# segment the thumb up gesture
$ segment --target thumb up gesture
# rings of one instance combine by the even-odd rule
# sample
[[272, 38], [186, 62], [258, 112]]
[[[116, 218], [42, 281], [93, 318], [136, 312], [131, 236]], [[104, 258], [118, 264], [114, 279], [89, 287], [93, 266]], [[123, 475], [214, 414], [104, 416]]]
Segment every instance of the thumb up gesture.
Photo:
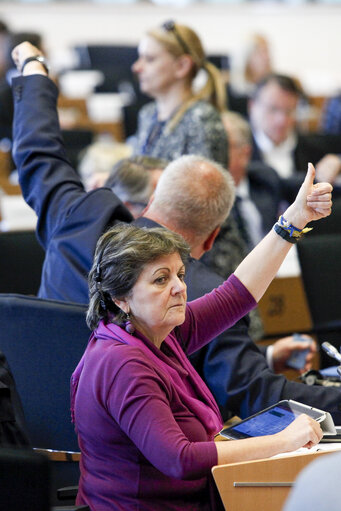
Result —
[[315, 172], [315, 167], [309, 162], [307, 173], [294, 202], [283, 215], [286, 220], [300, 229], [302, 229], [310, 222], [329, 216], [331, 212], [332, 202], [332, 197], [331, 193], [333, 189], [332, 185], [328, 183], [320, 183], [314, 184]]

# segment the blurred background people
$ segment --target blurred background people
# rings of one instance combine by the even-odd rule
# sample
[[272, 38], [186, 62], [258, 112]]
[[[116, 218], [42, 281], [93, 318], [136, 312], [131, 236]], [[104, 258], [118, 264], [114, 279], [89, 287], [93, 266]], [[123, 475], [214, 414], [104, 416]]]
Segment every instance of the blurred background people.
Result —
[[77, 169], [78, 171], [86, 191], [89, 191], [95, 189], [104, 185], [110, 174], [113, 167], [118, 161], [131, 155], [131, 147], [127, 144], [111, 141], [101, 141], [99, 140], [88, 146], [81, 152]]
[[341, 93], [326, 100], [325, 104], [324, 104], [321, 122], [321, 129], [324, 133], [329, 134], [334, 134], [338, 135], [341, 134]]
[[[218, 274], [225, 278], [232, 273], [243, 258], [258, 242], [277, 220], [281, 195], [281, 180], [274, 170], [262, 162], [251, 162], [252, 146], [252, 135], [248, 122], [239, 114], [235, 112], [222, 112], [223, 123], [228, 135], [229, 145], [229, 168], [236, 185], [236, 199], [229, 218], [223, 224], [211, 250], [203, 256], [202, 261]], [[250, 326], [250, 335], [255, 340], [259, 340], [264, 334], [263, 326], [258, 310], [254, 309], [250, 314], [251, 321]]]
[[[226, 106], [225, 88], [219, 70], [207, 60], [199, 37], [193, 30], [186, 26], [170, 21], [148, 31], [141, 41], [138, 48], [139, 56], [132, 69], [137, 75], [142, 92], [155, 100], [144, 106], [139, 113], [137, 133], [129, 141], [133, 146], [134, 155], [145, 154], [172, 160], [184, 154], [198, 154], [209, 158], [220, 163], [226, 167], [227, 159], [227, 144], [226, 135], [219, 114]], [[204, 85], [196, 89], [194, 83], [195, 78], [201, 70], [205, 71], [206, 79]]]
[[161, 175], [164, 168], [168, 165], [168, 161], [147, 156], [138, 156], [124, 159], [116, 163], [112, 169], [108, 178], [104, 185], [110, 188], [119, 198], [129, 210], [135, 218], [139, 217], [147, 205]]
[[250, 120], [253, 134], [254, 144], [252, 159], [258, 161], [263, 161], [273, 168], [284, 179], [290, 180], [294, 187], [293, 194], [297, 192], [297, 185], [301, 180], [304, 174], [299, 172], [305, 169], [309, 161], [316, 165], [316, 178], [321, 181], [326, 180], [333, 183], [341, 169], [341, 140], [340, 144], [340, 151], [336, 154], [328, 154], [328, 149], [321, 140], [319, 145], [308, 137], [299, 133], [296, 128], [297, 120], [297, 109], [302, 91], [300, 87], [294, 79], [288, 76], [276, 74], [270, 74], [258, 83], [250, 103]]
[[269, 42], [265, 36], [259, 33], [254, 33], [248, 35], [244, 40], [239, 43], [237, 49], [231, 53], [229, 78], [227, 87], [228, 103], [229, 110], [240, 112], [244, 117], [248, 117], [248, 100], [254, 91], [256, 84], [273, 70], [272, 60]]
[[281, 181], [277, 173], [269, 166], [261, 162], [251, 161], [252, 149], [252, 133], [248, 122], [240, 114], [233, 112], [223, 112], [222, 117], [223, 123], [228, 135], [229, 145], [229, 170], [235, 182], [236, 188], [236, 200], [232, 212], [235, 216], [240, 233], [249, 249], [253, 248], [271, 227], [278, 218], [281, 195]]

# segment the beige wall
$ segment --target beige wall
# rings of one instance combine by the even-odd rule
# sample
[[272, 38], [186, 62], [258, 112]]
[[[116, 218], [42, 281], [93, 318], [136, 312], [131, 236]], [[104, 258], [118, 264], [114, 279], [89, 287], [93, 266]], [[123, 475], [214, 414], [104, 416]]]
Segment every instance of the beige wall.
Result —
[[13, 29], [20, 30], [28, 29], [42, 31], [51, 58], [57, 62], [64, 59], [64, 52], [74, 44], [89, 42], [121, 43], [136, 44], [141, 36], [147, 28], [170, 18], [190, 25], [200, 33], [208, 52], [232, 52], [245, 35], [252, 31], [259, 31], [268, 37], [272, 45], [274, 62], [277, 70], [295, 75], [312, 88], [311, 92], [323, 93], [341, 87], [341, 70], [340, 59], [341, 37], [341, 5], [310, 5], [252, 4], [231, 5], [224, 3], [207, 5], [199, 4], [190, 4], [183, 8], [160, 6], [145, 3], [113, 5], [105, 4], [77, 3], [69, 2], [57, 4], [15, 4], [8, 2], [0, 3], [0, 15]]

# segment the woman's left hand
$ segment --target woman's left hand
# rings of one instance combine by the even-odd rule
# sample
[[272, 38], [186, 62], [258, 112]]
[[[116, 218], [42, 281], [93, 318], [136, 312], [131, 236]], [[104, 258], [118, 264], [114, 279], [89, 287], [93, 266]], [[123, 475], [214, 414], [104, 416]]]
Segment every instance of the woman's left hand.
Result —
[[307, 174], [294, 202], [286, 211], [283, 215], [288, 222], [300, 229], [304, 228], [309, 222], [321, 219], [330, 215], [332, 204], [332, 197], [331, 193], [333, 189], [332, 185], [328, 183], [320, 183], [314, 184], [315, 172], [315, 167], [309, 162]]

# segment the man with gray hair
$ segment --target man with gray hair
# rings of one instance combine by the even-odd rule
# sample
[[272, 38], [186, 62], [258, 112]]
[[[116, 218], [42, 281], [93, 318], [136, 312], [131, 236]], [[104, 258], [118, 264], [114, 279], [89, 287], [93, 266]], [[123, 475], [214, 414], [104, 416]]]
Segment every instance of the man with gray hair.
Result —
[[[91, 268], [95, 246], [100, 235], [118, 221], [131, 221], [132, 217], [110, 188], [100, 188], [89, 193], [85, 191], [78, 175], [67, 160], [61, 137], [56, 107], [57, 87], [48, 77], [44, 64], [36, 60], [37, 49], [26, 43], [16, 48], [15, 57], [19, 69], [23, 70], [24, 76], [15, 79], [13, 85], [15, 105], [14, 132], [14, 156], [24, 197], [38, 215], [37, 235], [46, 252], [39, 296], [87, 304], [88, 300], [87, 274]], [[248, 320], [243, 319], [231, 329], [223, 333], [203, 351], [198, 352], [197, 367], [213, 392], [225, 419], [232, 413], [244, 417], [260, 410], [278, 401], [289, 397], [337, 413], [341, 408], [341, 394], [336, 388], [312, 387], [286, 380], [284, 376], [276, 375], [269, 369], [263, 356], [248, 335]], [[192, 215], [200, 214], [200, 221], [203, 231], [200, 237], [200, 226], [189, 240], [193, 255], [197, 257], [210, 247], [219, 228], [219, 224], [228, 212], [231, 201], [223, 197], [215, 202], [210, 214], [211, 225], [205, 225], [205, 205], [212, 200], [212, 186], [217, 192], [224, 183], [222, 170], [213, 163], [195, 158], [179, 160], [186, 165], [186, 181], [172, 181], [172, 175], [181, 174], [177, 163], [164, 171], [156, 189], [154, 198], [147, 209], [143, 218], [135, 220], [147, 226], [159, 225], [173, 229], [178, 222], [181, 235], [187, 232], [193, 219], [187, 220], [189, 213], [185, 201], [186, 193], [196, 187], [192, 199], [196, 201]], [[193, 257], [187, 268], [188, 295], [190, 300], [199, 297], [220, 285], [223, 280]], [[170, 210], [157, 209], [158, 193], [163, 191], [163, 200], [172, 193], [179, 212], [170, 217]], [[172, 199], [166, 199], [170, 205]]]
[[144, 215], [158, 218], [167, 219], [168, 227], [181, 234], [190, 243], [192, 256], [199, 259], [205, 251], [210, 250], [219, 231], [220, 226], [227, 217], [232, 207], [234, 199], [234, 184], [231, 175], [220, 165], [200, 156], [187, 155], [181, 157], [169, 164], [160, 179], [148, 208]]

